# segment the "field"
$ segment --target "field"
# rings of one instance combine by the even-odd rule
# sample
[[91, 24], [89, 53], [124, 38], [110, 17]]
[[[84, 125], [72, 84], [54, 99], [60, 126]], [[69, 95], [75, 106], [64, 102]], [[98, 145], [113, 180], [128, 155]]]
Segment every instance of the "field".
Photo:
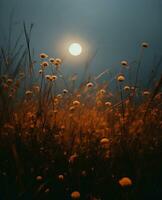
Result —
[[[33, 59], [30, 44], [30, 33], [32, 26], [28, 32], [24, 23], [24, 30], [26, 42], [22, 48], [19, 44], [19, 36], [12, 47], [1, 48], [0, 59], [0, 199], [5, 200], [12, 199], [35, 199], [42, 200], [47, 199], [66, 200], [70, 199], [93, 200], [126, 200], [149, 199], [161, 199], [162, 193], [162, 94], [161, 90], [162, 84], [162, 77], [158, 76], [157, 69], [161, 67], [161, 60], [155, 65], [148, 80], [150, 86], [144, 89], [140, 82], [140, 73], [143, 55], [150, 47], [148, 43], [144, 42], [139, 45], [140, 53], [139, 59], [132, 63], [123, 59], [119, 64], [121, 70], [116, 74], [107, 74], [107, 81], [100, 81], [107, 71], [102, 73], [95, 77], [89, 77], [85, 76], [79, 86], [76, 86], [77, 76], [72, 76], [70, 80], [66, 79], [63, 73], [64, 62], [59, 58], [54, 58], [41, 51], [36, 63]], [[114, 89], [109, 85], [113, 81]], [[132, 66], [135, 72], [131, 74]]]

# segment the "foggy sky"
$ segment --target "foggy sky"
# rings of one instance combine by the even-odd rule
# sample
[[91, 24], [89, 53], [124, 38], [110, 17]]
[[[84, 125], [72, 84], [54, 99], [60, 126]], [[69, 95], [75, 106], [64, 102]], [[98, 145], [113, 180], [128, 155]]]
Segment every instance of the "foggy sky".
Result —
[[[93, 61], [91, 69], [94, 74], [100, 72], [113, 63], [117, 63], [124, 59], [132, 60], [138, 56], [139, 48], [141, 42], [146, 41], [150, 43], [150, 47], [145, 56], [147, 60], [152, 59], [153, 54], [162, 55], [162, 0], [0, 0], [0, 20], [1, 34], [7, 32], [8, 28], [9, 16], [12, 10], [14, 11], [14, 19], [15, 25], [14, 29], [19, 32], [21, 28], [21, 24], [24, 20], [27, 24], [34, 23], [34, 27], [32, 35], [32, 45], [35, 49], [36, 55], [44, 51], [55, 57], [56, 56], [62, 57], [65, 50], [64, 41], [73, 38], [79, 38], [79, 40], [84, 42], [90, 49], [90, 53], [94, 52], [96, 48], [99, 48], [98, 54]], [[70, 63], [67, 57], [67, 65], [76, 65], [76, 60], [73, 64], [72, 60], [77, 58], [71, 58]], [[81, 69], [72, 68], [76, 72]], [[0, 40], [2, 43], [2, 37]]]

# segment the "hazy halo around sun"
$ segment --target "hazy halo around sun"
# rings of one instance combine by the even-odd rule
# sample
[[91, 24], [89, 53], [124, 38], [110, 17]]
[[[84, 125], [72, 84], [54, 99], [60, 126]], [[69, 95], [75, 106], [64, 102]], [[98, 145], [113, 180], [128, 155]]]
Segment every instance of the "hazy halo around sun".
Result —
[[70, 44], [70, 45], [68, 49], [70, 54], [74, 56], [78, 56], [81, 55], [82, 51], [82, 46], [78, 43], [74, 43]]

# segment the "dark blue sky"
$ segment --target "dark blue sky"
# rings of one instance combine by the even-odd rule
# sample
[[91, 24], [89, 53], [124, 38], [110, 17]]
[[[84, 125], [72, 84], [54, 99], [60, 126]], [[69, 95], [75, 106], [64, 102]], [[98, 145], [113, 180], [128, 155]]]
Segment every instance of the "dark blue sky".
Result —
[[[138, 56], [139, 48], [141, 42], [146, 41], [150, 43], [150, 48], [146, 53], [145, 57], [151, 64], [152, 55], [156, 54], [160, 56], [162, 53], [162, 0], [0, 0], [0, 20], [1, 34], [6, 32], [8, 29], [9, 14], [14, 10], [14, 20], [17, 24], [14, 28], [16, 32], [22, 29], [21, 24], [24, 19], [29, 24], [34, 22], [34, 27], [32, 37], [32, 45], [34, 48], [37, 55], [40, 52], [44, 51], [54, 56], [64, 57], [65, 55], [67, 43], [71, 41], [78, 41], [82, 43], [84, 47], [84, 50], [89, 51], [90, 55], [97, 48], [99, 48], [98, 54], [93, 61], [91, 68], [92, 74], [97, 74], [105, 69], [114, 63], [118, 63], [124, 59], [132, 60]], [[77, 72], [81, 70], [81, 67], [76, 67], [78, 61], [78, 66], [82, 66], [85, 60], [85, 56], [81, 56], [80, 58], [73, 58], [69, 55], [66, 55], [65, 61], [69, 71]]]

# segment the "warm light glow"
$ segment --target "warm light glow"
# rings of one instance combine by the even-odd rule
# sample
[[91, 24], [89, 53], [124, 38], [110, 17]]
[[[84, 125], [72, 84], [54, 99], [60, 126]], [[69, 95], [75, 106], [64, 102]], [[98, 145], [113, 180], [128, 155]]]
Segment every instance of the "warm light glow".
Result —
[[69, 51], [71, 55], [75, 56], [79, 56], [82, 52], [82, 48], [80, 44], [78, 43], [72, 43], [69, 47]]

